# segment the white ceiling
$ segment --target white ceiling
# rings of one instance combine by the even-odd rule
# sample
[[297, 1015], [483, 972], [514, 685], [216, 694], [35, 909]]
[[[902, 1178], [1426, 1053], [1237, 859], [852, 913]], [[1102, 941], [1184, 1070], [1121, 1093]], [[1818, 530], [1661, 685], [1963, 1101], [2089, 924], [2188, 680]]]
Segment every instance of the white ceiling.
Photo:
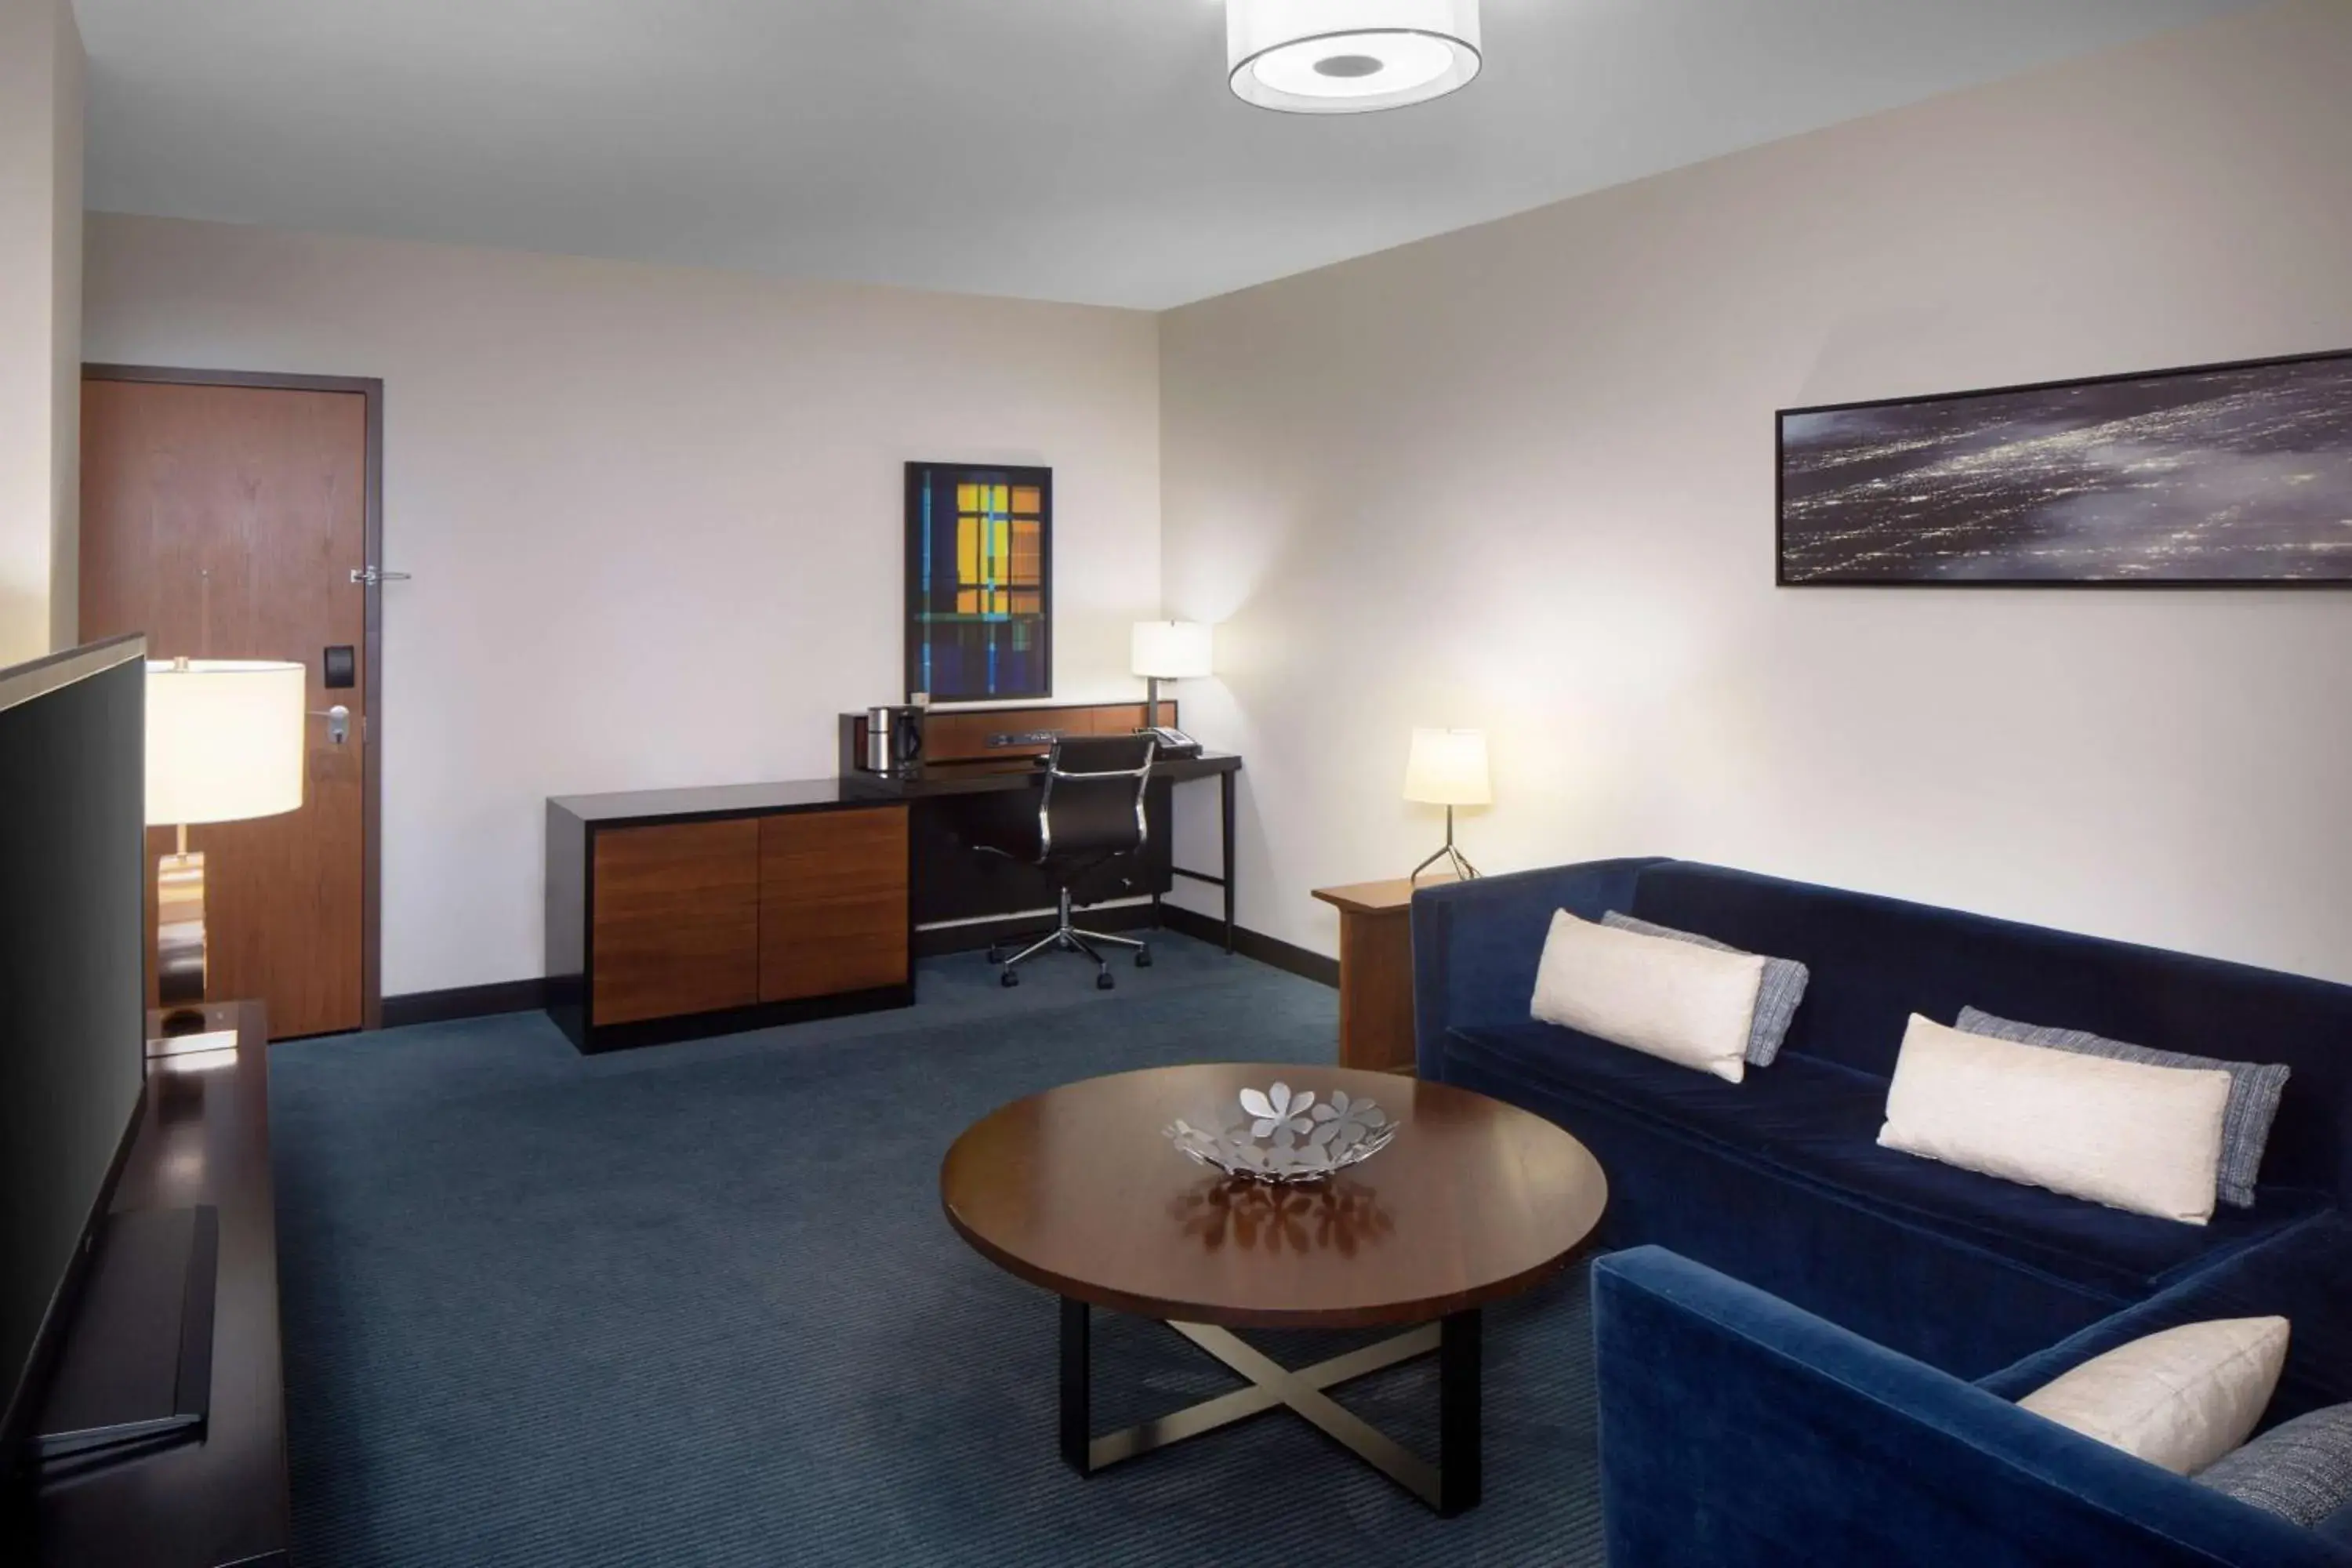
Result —
[[88, 199], [94, 208], [1149, 308], [1182, 303], [2248, 7], [2250, 0], [1484, 0], [1486, 71], [1464, 92], [1428, 105], [1367, 116], [1294, 117], [1244, 106], [1224, 88], [1223, 0], [76, 0], [90, 64]]

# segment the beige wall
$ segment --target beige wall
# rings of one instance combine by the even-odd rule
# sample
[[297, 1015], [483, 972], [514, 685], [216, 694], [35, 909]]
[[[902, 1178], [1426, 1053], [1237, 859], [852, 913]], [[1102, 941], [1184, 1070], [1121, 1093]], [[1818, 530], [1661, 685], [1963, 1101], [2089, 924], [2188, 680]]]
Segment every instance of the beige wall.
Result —
[[0, 665], [9, 665], [73, 642], [79, 410], [83, 52], [68, 0], [0, 0]]
[[902, 463], [917, 458], [1046, 463], [1055, 468], [1056, 696], [1139, 696], [1126, 668], [1129, 626], [1159, 605], [1157, 330], [1150, 315], [181, 222], [93, 215], [89, 224], [88, 349], [91, 360], [383, 377], [386, 565], [415, 575], [384, 590], [384, 986], [393, 994], [540, 974], [543, 800], [549, 794], [831, 775], [836, 712], [898, 698], [902, 658]]
[[1171, 312], [1162, 327], [1163, 552], [1169, 611], [1222, 622], [1219, 679], [1186, 686], [1187, 716], [1208, 740], [1247, 751], [1242, 915], [1248, 925], [1330, 952], [1336, 931], [1310, 886], [1402, 873], [1438, 839], [1438, 813], [1398, 800], [1409, 727], [1483, 724], [1494, 736], [1496, 806], [1464, 818], [1465, 847], [1490, 872], [1635, 851], [1699, 858], [2352, 980], [2352, 593], [1775, 590], [1772, 411], [1786, 406], [2352, 346], [2352, 4], [2291, 4]]

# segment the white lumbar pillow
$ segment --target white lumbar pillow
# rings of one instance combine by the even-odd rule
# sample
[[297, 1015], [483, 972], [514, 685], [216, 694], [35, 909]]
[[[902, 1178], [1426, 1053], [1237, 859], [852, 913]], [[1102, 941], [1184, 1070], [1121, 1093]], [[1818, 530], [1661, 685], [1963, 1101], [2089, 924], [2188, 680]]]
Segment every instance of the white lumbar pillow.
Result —
[[2286, 1318], [2268, 1317], [2198, 1322], [2151, 1334], [2084, 1363], [2019, 1401], [2021, 1406], [2182, 1476], [2200, 1471], [2244, 1443], [2269, 1404], [2283, 1365], [2291, 1333]]
[[1541, 957], [1530, 1011], [1538, 1020], [1574, 1028], [1622, 1046], [1739, 1083], [1765, 961], [1760, 955], [1724, 952], [1596, 924], [1560, 910], [1555, 913]]
[[1952, 1030], [1914, 1014], [1909, 1022], [1892, 1082], [1879, 1144], [1957, 1166], [2160, 1217], [2202, 1226], [2211, 1215], [2231, 1078], [2227, 1072], [2160, 1067], [2058, 1051]]

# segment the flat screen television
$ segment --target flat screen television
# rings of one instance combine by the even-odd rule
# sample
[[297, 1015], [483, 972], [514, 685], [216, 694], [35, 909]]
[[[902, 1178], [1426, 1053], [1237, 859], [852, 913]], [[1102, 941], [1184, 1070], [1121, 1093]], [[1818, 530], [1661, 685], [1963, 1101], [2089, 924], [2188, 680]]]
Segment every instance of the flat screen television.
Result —
[[144, 637], [131, 635], [0, 670], [0, 1439], [11, 1459], [21, 1452], [40, 1399], [43, 1367], [140, 1110], [144, 1081]]

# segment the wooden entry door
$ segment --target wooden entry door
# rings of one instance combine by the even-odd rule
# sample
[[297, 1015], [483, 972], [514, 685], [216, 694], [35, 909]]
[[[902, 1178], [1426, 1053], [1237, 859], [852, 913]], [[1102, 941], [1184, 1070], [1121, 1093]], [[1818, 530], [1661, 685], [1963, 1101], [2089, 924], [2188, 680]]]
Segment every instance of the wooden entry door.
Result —
[[[205, 852], [209, 997], [264, 999], [274, 1039], [360, 1028], [374, 1013], [368, 799], [369, 590], [352, 576], [369, 563], [371, 398], [363, 382], [345, 389], [114, 378], [94, 366], [83, 384], [79, 611], [82, 639], [144, 631], [152, 658], [268, 658], [302, 663], [309, 671], [307, 773], [302, 808], [277, 817], [190, 827], [188, 847]], [[328, 649], [349, 650], [350, 685], [327, 686]], [[149, 862], [173, 847], [173, 828], [150, 828]], [[148, 948], [151, 998], [154, 983], [153, 889], [151, 870]], [[324, 714], [338, 704], [350, 710], [341, 740]]]

